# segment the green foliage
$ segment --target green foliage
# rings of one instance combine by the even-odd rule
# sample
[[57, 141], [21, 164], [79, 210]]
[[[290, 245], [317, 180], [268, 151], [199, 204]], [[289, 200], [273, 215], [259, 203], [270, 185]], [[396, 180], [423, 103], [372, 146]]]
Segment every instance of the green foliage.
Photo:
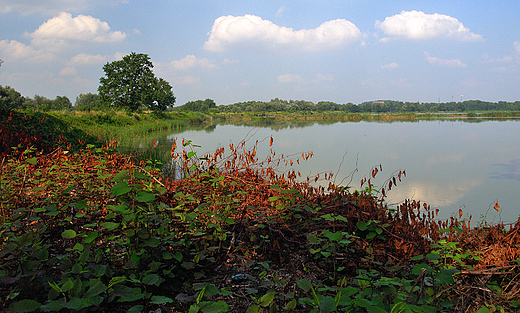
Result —
[[102, 106], [102, 103], [98, 94], [88, 93], [85, 94], [81, 93], [81, 94], [77, 96], [75, 102], [74, 106], [76, 110], [84, 111], [88, 111], [98, 109]]
[[72, 108], [72, 104], [68, 97], [64, 96], [57, 96], [53, 102], [52, 101], [52, 105], [51, 109], [54, 110], [63, 110], [70, 109]]
[[26, 99], [17, 91], [13, 88], [9, 86], [5, 86], [5, 87], [0, 85], [0, 112], [6, 113], [8, 110], [22, 108]]
[[100, 85], [98, 89], [99, 96], [104, 103], [109, 106], [120, 108], [134, 112], [138, 110], [141, 106], [154, 110], [164, 111], [167, 107], [172, 106], [175, 102], [175, 98], [172, 91], [172, 87], [165, 80], [156, 78], [152, 70], [153, 66], [148, 55], [132, 52], [131, 54], [124, 56], [122, 60], [115, 61], [105, 64], [103, 68], [105, 73], [105, 77], [100, 78]]
[[[81, 153], [60, 149], [43, 154], [30, 149], [3, 160], [0, 174], [0, 273], [2, 306], [13, 312], [52, 311], [114, 311], [143, 312], [166, 309], [184, 312], [278, 312], [283, 310], [298, 312], [462, 312], [457, 297], [464, 293], [463, 272], [467, 272], [478, 259], [477, 252], [462, 248], [454, 234], [462, 236], [465, 232], [456, 226], [440, 234], [446, 235], [433, 243], [426, 238], [407, 236], [421, 226], [390, 212], [377, 198], [371, 185], [363, 192], [350, 192], [348, 187], [336, 187], [326, 194], [286, 178], [255, 174], [255, 153], [232, 148], [235, 154], [228, 158], [217, 152], [212, 156], [199, 157], [190, 140], [182, 143], [182, 179], [174, 181], [160, 179], [156, 162], [147, 159], [136, 163], [128, 156], [90, 145]], [[488, 278], [481, 289], [499, 299], [480, 308], [480, 312], [501, 312], [519, 305], [517, 294], [506, 297], [509, 286], [517, 286], [503, 279], [507, 273], [498, 279]], [[97, 117], [114, 123], [136, 118], [133, 114], [108, 114]], [[416, 257], [410, 257], [412, 251], [422, 251]]]
[[180, 110], [191, 111], [209, 111], [209, 110], [217, 107], [214, 101], [214, 100], [207, 98], [209, 99], [203, 100], [189, 101], [185, 104], [181, 106], [176, 108], [176, 109]]

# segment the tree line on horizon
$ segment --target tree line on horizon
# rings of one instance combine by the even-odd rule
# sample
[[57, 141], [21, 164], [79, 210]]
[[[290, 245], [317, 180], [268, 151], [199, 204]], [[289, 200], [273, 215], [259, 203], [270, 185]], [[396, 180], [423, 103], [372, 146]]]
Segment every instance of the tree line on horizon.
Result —
[[[209, 99], [189, 101], [179, 106], [165, 108], [169, 111], [190, 111], [222, 113], [259, 112], [285, 112], [308, 111], [321, 111], [355, 113], [386, 113], [409, 112], [454, 112], [477, 111], [520, 111], [520, 101], [510, 102], [505, 101], [493, 102], [478, 100], [467, 100], [460, 102], [407, 102], [392, 100], [369, 101], [358, 104], [351, 103], [341, 104], [329, 101], [321, 101], [317, 103], [304, 100], [283, 100], [276, 98], [269, 101], [254, 101], [240, 102], [224, 105], [217, 105], [214, 100]], [[108, 109], [112, 106], [107, 105], [97, 93], [82, 93], [76, 97], [74, 104], [65, 96], [58, 96], [52, 100], [36, 94], [33, 98], [23, 96], [12, 87], [0, 85], [0, 105], [16, 109], [29, 109], [41, 111], [56, 110], [96, 111]], [[147, 109], [144, 105], [141, 109]]]

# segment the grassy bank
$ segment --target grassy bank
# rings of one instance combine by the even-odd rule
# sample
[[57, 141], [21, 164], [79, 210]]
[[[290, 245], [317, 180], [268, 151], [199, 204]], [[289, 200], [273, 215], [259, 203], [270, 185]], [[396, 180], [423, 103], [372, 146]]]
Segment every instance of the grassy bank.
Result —
[[[520, 310], [520, 224], [471, 227], [469, 220], [435, 221], [436, 214], [425, 203], [406, 201], [396, 209], [389, 209], [371, 187], [370, 180], [379, 173], [376, 168], [365, 181], [360, 192], [351, 192], [349, 186], [330, 185], [328, 189], [311, 187], [294, 179], [300, 174], [292, 170], [280, 176], [275, 173], [277, 165], [304, 162], [311, 154], [290, 160], [271, 153], [264, 161], [258, 160], [256, 150], [271, 150], [273, 138], [258, 143], [250, 150], [244, 150], [245, 143], [220, 149], [205, 158], [198, 156], [189, 143], [176, 142], [170, 156], [192, 174], [180, 180], [171, 180], [161, 175], [151, 161], [136, 162], [126, 155], [92, 145], [61, 148], [77, 130], [64, 122], [65, 136], [49, 149], [21, 149], [3, 156], [0, 169], [0, 306], [8, 312], [94, 311], [117, 312], [477, 312], [514, 312]], [[15, 140], [22, 142], [32, 133], [32, 145], [42, 140], [42, 133], [26, 128]], [[404, 179], [404, 173], [398, 172], [382, 186], [387, 191]], [[17, 129], [30, 118], [11, 118], [10, 127]], [[45, 121], [25, 125], [45, 125]]]

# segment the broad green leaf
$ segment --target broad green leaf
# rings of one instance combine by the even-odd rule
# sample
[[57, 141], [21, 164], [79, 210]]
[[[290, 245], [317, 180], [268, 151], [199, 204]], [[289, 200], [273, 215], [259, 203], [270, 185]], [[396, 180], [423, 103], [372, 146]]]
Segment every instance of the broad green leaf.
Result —
[[147, 192], [141, 191], [140, 190], [134, 198], [134, 199], [140, 202], [151, 202], [155, 200], [155, 196], [152, 194]]
[[65, 282], [61, 288], [62, 292], [66, 292], [72, 289], [74, 285], [73, 281], [70, 278], [66, 281], [68, 282]]
[[97, 279], [99, 280], [95, 281], [94, 285], [91, 286], [87, 292], [86, 291], [85, 297], [89, 298], [104, 292], [107, 290], [107, 287], [101, 280]]
[[391, 310], [390, 313], [413, 313], [412, 309], [411, 308], [407, 303], [403, 302], [399, 302], [394, 305]]
[[26, 163], [32, 164], [36, 164], [37, 162], [37, 158], [35, 157], [25, 160], [28, 162]]
[[162, 280], [160, 276], [156, 274], [148, 274], [142, 279], [142, 283], [148, 285], [154, 285], [159, 286], [159, 285], [161, 281]]
[[121, 298], [117, 301], [119, 302], [123, 302], [139, 300], [143, 298], [144, 298], [144, 294], [140, 288], [136, 287], [137, 288], [132, 288], [122, 285], [115, 285], [114, 288], [114, 296], [119, 297]]
[[90, 232], [87, 236], [84, 241], [85, 244], [91, 243], [94, 240], [99, 236], [99, 233], [95, 231], [94, 232]]
[[259, 300], [261, 306], [265, 307], [269, 306], [272, 302], [274, 298], [275, 294], [275, 292], [270, 292], [262, 296]]
[[64, 230], [66, 231], [62, 232], [61, 236], [66, 239], [71, 239], [76, 237], [76, 232], [73, 230]]
[[181, 262], [183, 258], [183, 254], [179, 251], [176, 251], [176, 252], [173, 257], [179, 262]]
[[73, 248], [75, 250], [82, 251], [84, 250], [84, 246], [82, 244], [78, 243], [77, 242]]
[[41, 305], [41, 304], [36, 301], [29, 299], [25, 299], [11, 304], [10, 309], [11, 312], [32, 312], [37, 310]]
[[135, 305], [128, 309], [127, 313], [139, 313], [143, 311], [144, 310], [144, 306], [142, 305]]
[[82, 268], [81, 264], [78, 263], [74, 264], [74, 265], [71, 270], [73, 274], [80, 274], [82, 270]]
[[108, 222], [105, 222], [101, 223], [101, 226], [105, 228], [107, 231], [111, 231], [119, 227], [120, 224], [118, 223]]
[[117, 174], [116, 175], [113, 179], [113, 181], [123, 178], [128, 172], [128, 170], [124, 170], [122, 171]]
[[168, 297], [162, 296], [152, 296], [151, 299], [151, 303], [155, 304], [159, 304], [172, 303], [173, 301], [174, 300]]
[[132, 188], [128, 186], [129, 185], [125, 182], [120, 182], [116, 184], [111, 188], [111, 193], [115, 195], [116, 196], [118, 196], [126, 194], [132, 190]]
[[375, 232], [371, 232], [366, 235], [366, 239], [374, 239], [372, 238], [376, 237], [377, 233]]
[[436, 260], [440, 259], [440, 255], [435, 253], [430, 253], [426, 255], [427, 258], [431, 260]]
[[151, 237], [146, 240], [145, 241], [146, 245], [153, 248], [158, 247], [161, 243], [161, 241], [155, 237]]
[[222, 301], [215, 302], [211, 301], [212, 302], [206, 302], [200, 303], [200, 312], [209, 313], [213, 313], [228, 312], [229, 308], [229, 307], [226, 302]]
[[297, 286], [306, 292], [312, 289], [313, 288], [311, 283], [309, 281], [305, 280], [297, 280]]
[[337, 308], [336, 305], [334, 298], [330, 297], [331, 296], [326, 296], [321, 300], [319, 304], [320, 312], [335, 312]]
[[491, 311], [485, 306], [482, 307], [474, 313], [491, 313]]
[[356, 227], [357, 226], [359, 230], [363, 231], [367, 229], [367, 224], [368, 224], [367, 222], [359, 221], [356, 223]]
[[286, 308], [290, 310], [292, 310], [296, 308], [297, 304], [297, 303], [296, 299], [292, 299], [291, 301], [286, 304]]

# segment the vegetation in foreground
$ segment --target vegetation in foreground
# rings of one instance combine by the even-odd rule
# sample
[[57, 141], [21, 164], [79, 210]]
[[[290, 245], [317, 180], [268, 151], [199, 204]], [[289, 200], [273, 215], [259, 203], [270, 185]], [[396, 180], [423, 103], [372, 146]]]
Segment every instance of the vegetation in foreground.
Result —
[[384, 195], [404, 177], [404, 172], [393, 173], [378, 194], [370, 182], [382, 168], [376, 168], [362, 181], [363, 191], [356, 192], [347, 187], [330, 185], [327, 190], [296, 182], [297, 172], [276, 173], [277, 164], [298, 164], [313, 155], [309, 152], [290, 159], [272, 152], [264, 161], [256, 157], [256, 149], [269, 149], [273, 139], [269, 137], [246, 150], [247, 141], [218, 150], [212, 155], [198, 158], [190, 142], [172, 146], [172, 164], [171, 169], [184, 174], [184, 180], [170, 180], [164, 177], [152, 161], [137, 162], [131, 157], [93, 146], [72, 145], [72, 132], [51, 141], [29, 128], [19, 133], [12, 133], [13, 128], [2, 128], [1, 139], [17, 138], [21, 146], [2, 156], [0, 171], [0, 288], [1, 306], [8, 312], [57, 311], [158, 312], [496, 312], [518, 311], [520, 307], [519, 261], [520, 257], [520, 226], [486, 225], [471, 229], [469, 220], [434, 221], [435, 214], [424, 203], [405, 201], [396, 211], [384, 206]]

